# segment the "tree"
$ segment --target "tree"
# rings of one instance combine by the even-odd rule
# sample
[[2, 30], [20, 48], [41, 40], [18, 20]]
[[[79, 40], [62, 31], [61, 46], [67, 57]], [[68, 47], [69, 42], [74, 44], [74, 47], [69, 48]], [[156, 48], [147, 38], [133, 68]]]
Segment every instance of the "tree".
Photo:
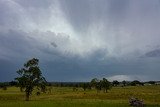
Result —
[[127, 83], [124, 79], [122, 82], [123, 86], [126, 86]]
[[142, 85], [142, 83], [140, 81], [136, 80], [132, 81], [130, 84], [131, 86]]
[[95, 88], [97, 91], [97, 93], [103, 89], [105, 93], [106, 92], [107, 94], [108, 89], [112, 88], [111, 87], [111, 84], [107, 79], [103, 78], [103, 80], [99, 80], [96, 78], [95, 78], [91, 80], [91, 86]]
[[36, 87], [40, 90], [41, 88], [41, 91], [44, 91], [46, 82], [45, 78], [43, 77], [40, 69], [38, 65], [39, 61], [38, 59], [34, 58], [29, 60], [24, 64], [24, 67], [16, 72], [19, 74], [19, 77], [15, 78], [16, 82], [17, 80], [18, 85], [21, 89], [25, 89], [26, 99], [26, 101], [29, 101], [29, 98], [32, 93], [33, 89]]
[[87, 83], [82, 83], [80, 84], [84, 91], [87, 89]]
[[15, 81], [11, 81], [10, 83], [9, 81], [9, 86], [17, 86], [17, 82]]
[[95, 78], [93, 79], [92, 79], [90, 83], [91, 87], [95, 88], [97, 91], [98, 94], [99, 90], [101, 90], [101, 84], [99, 83], [101, 83], [99, 79]]
[[153, 85], [157, 82], [154, 81], [148, 81], [148, 83]]
[[103, 85], [103, 81], [101, 80], [100, 79], [97, 83], [95, 88], [97, 89], [97, 93], [102, 90]]
[[93, 88], [94, 86], [94, 89], [99, 81], [97, 78], [93, 78], [95, 79], [92, 79], [90, 83]]
[[112, 88], [111, 87], [111, 83], [105, 78], [103, 78], [102, 83], [102, 88], [105, 90], [103, 91], [107, 93], [108, 89]]
[[120, 83], [116, 80], [115, 80], [112, 82], [113, 86], [118, 86], [119, 84]]

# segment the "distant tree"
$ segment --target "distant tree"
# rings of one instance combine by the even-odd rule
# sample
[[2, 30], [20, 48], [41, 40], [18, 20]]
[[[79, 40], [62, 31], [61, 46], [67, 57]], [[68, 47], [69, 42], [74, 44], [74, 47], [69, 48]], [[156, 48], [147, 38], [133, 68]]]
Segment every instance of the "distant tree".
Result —
[[92, 88], [93, 86], [94, 88], [98, 85], [96, 84], [100, 81], [96, 78], [95, 78], [93, 79], [92, 79], [90, 83]]
[[116, 80], [115, 80], [112, 82], [113, 86], [118, 86], [119, 84], [120, 83]]
[[97, 93], [103, 89], [105, 93], [106, 92], [109, 91], [107, 90], [111, 88], [111, 84], [107, 79], [103, 78], [102, 80], [97, 80], [99, 79], [95, 78], [93, 80], [92, 78], [90, 85], [91, 83], [92, 88], [93, 86], [97, 91]]
[[132, 81], [130, 84], [131, 86], [142, 85], [142, 83], [140, 81], [136, 80]]
[[26, 99], [26, 101], [29, 101], [29, 98], [32, 93], [32, 92], [35, 86], [36, 87], [38, 88], [36, 89], [40, 89], [44, 91], [46, 82], [45, 78], [43, 77], [40, 69], [38, 65], [39, 61], [38, 59], [34, 58], [30, 60], [25, 63], [23, 68], [17, 71], [17, 72], [19, 75], [20, 76], [14, 79], [17, 81], [18, 85], [21, 89], [25, 89]]
[[7, 90], [7, 86], [9, 86], [7, 82], [2, 82], [4, 83], [0, 83], [0, 88], [2, 88], [2, 90]]
[[103, 87], [103, 81], [101, 79], [99, 82], [98, 81], [95, 88], [97, 89], [97, 92], [101, 91]]
[[97, 94], [101, 89], [101, 81], [96, 78], [92, 79], [90, 83], [91, 87], [95, 88], [97, 90]]
[[9, 85], [12, 86], [16, 86], [17, 84], [17, 82], [16, 81], [13, 81], [9, 82]]
[[91, 90], [92, 87], [90, 83], [87, 83], [87, 89]]
[[127, 84], [127, 83], [124, 79], [122, 82], [123, 86], [126, 86]]
[[104, 90], [105, 93], [106, 91], [106, 94], [111, 87], [111, 83], [105, 78], [103, 78], [102, 83], [102, 87]]
[[153, 85], [157, 82], [154, 81], [148, 81], [148, 83]]
[[85, 92], [88, 87], [89, 89], [89, 83], [82, 83], [81, 86], [82, 87]]

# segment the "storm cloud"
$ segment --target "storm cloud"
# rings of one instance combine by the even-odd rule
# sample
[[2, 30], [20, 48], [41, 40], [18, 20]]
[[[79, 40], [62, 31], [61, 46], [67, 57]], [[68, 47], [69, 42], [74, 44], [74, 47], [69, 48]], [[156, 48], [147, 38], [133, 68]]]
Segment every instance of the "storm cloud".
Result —
[[48, 81], [90, 81], [93, 77], [101, 78], [105, 77], [111, 80], [117, 79], [118, 80], [132, 80], [137, 79], [142, 81], [151, 80], [159, 80], [160, 58], [160, 29], [160, 0], [143, 0], [139, 1], [131, 0], [90, 0], [27, 0], [0, 0], [0, 74], [0, 81], [10, 81], [14, 79], [16, 75], [16, 70], [22, 67], [24, 62], [29, 59], [34, 57], [39, 58], [42, 71]]

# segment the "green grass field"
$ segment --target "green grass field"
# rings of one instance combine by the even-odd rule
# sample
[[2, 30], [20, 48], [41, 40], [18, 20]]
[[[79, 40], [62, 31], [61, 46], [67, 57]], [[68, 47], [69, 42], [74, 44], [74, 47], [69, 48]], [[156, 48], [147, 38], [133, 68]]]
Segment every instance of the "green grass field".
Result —
[[128, 100], [131, 97], [136, 97], [139, 99], [143, 99], [147, 107], [160, 107], [160, 86], [135, 86], [133, 87], [129, 86], [127, 87], [114, 87], [107, 93], [100, 92], [98, 93], [97, 94], [96, 90], [88, 90], [84, 91], [80, 88], [79, 87], [78, 91], [73, 91], [73, 88], [63, 87], [53, 87], [51, 93], [47, 93], [37, 96], [34, 91], [33, 93], [29, 102], [23, 100], [25, 100], [25, 94], [19, 91], [19, 88], [14, 87], [10, 87], [6, 90], [4, 90], [0, 89], [0, 107], [129, 107]]

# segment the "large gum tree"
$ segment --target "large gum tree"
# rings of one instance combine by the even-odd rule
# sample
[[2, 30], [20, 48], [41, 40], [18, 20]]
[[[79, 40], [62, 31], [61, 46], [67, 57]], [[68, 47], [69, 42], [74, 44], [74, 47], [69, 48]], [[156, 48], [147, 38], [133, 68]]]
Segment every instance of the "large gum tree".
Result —
[[20, 90], [24, 89], [25, 91], [26, 97], [26, 101], [29, 101], [30, 96], [35, 87], [40, 90], [43, 91], [45, 90], [46, 81], [44, 77], [43, 77], [40, 69], [38, 63], [39, 65], [39, 60], [35, 58], [33, 58], [29, 60], [23, 65], [25, 66], [16, 72], [19, 74], [19, 77], [18, 77], [14, 79], [18, 82], [18, 86], [22, 89]]

